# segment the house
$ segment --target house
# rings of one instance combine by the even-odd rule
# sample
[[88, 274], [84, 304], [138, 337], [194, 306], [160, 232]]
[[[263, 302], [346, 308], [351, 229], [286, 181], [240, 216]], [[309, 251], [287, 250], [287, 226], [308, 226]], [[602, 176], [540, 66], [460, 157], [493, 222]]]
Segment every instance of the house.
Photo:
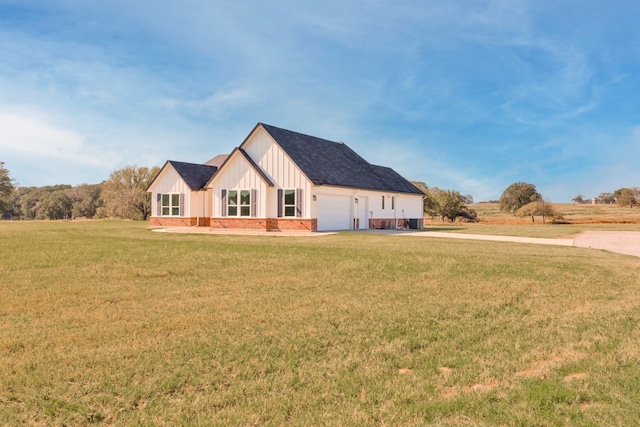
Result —
[[423, 217], [423, 193], [391, 168], [370, 164], [342, 142], [335, 142], [263, 124], [259, 122], [242, 143], [227, 156], [218, 156], [203, 165], [172, 161], [167, 161], [148, 189], [152, 196], [152, 215], [149, 223], [154, 226], [174, 226], [178, 225], [273, 230], [308, 230], [315, 231], [378, 228], [421, 228]]
[[211, 198], [207, 191], [206, 185], [219, 167], [206, 164], [197, 164], [174, 161], [166, 162], [149, 186], [147, 192], [152, 192], [152, 204], [151, 225], [172, 226], [208, 226], [211, 213]]

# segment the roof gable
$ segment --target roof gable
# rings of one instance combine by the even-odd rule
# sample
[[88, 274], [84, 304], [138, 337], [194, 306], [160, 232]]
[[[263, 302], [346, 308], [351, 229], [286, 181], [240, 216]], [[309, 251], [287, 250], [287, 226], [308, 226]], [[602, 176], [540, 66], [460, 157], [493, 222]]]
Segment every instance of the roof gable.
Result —
[[342, 142], [335, 142], [259, 123], [285, 152], [314, 185], [329, 185], [383, 191], [422, 194], [414, 185], [390, 168], [370, 164]]
[[214, 173], [210, 178], [205, 185], [208, 186], [214, 181], [214, 179], [222, 174], [226, 164], [230, 162], [236, 153], [238, 153], [260, 177], [265, 182], [267, 186], [274, 186], [274, 184], [269, 177], [241, 147], [236, 147], [225, 159], [221, 166], [217, 169], [221, 172], [219, 173]]
[[208, 165], [197, 164], [174, 161], [168, 161], [167, 163], [172, 165], [176, 171], [190, 188], [192, 190], [200, 190], [204, 188], [208, 182], [218, 169], [217, 167]]

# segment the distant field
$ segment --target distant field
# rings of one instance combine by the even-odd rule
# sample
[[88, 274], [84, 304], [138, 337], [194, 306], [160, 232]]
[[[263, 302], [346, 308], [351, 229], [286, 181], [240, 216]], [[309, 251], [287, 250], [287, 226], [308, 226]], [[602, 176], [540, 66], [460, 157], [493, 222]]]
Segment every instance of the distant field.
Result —
[[640, 208], [623, 208], [613, 205], [593, 205], [553, 204], [556, 211], [562, 215], [561, 223], [555, 224], [548, 220], [544, 225], [541, 217], [536, 217], [533, 224], [530, 217], [522, 218], [500, 211], [497, 203], [480, 203], [469, 206], [478, 213], [479, 222], [475, 223], [453, 223], [443, 222], [438, 219], [426, 218], [425, 223], [427, 230], [432, 230], [479, 234], [511, 235], [516, 236], [558, 238], [576, 235], [585, 230], [640, 231]]
[[638, 258], [587, 249], [491, 242], [409, 238], [351, 233], [306, 238], [152, 233], [145, 224], [119, 221], [89, 221], [81, 222], [0, 222], [0, 425], [346, 425], [640, 425], [640, 291]]
[[[640, 224], [640, 208], [620, 207], [616, 205], [566, 204], [561, 204], [553, 203], [554, 209], [562, 215], [564, 221], [573, 224]], [[524, 224], [531, 223], [531, 217], [520, 218], [500, 211], [497, 203], [479, 203], [470, 206], [478, 213], [481, 223], [505, 223]], [[536, 221], [542, 223], [542, 218], [536, 218]]]

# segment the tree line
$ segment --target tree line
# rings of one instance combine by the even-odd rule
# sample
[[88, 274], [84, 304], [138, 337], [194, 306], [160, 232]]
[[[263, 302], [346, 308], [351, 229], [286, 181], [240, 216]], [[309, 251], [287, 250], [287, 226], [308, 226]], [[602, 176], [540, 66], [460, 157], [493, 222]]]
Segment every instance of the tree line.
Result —
[[25, 220], [37, 220], [113, 218], [139, 220], [147, 220], [151, 213], [151, 197], [145, 190], [159, 171], [159, 167], [147, 167], [127, 166], [111, 173], [108, 179], [99, 184], [82, 184], [77, 186], [65, 185], [57, 185], [38, 187], [20, 187], [11, 177], [3, 162], [0, 162], [0, 217], [4, 219]]
[[[46, 220], [87, 218], [113, 218], [139, 220], [147, 220], [151, 214], [151, 197], [145, 190], [161, 169], [157, 166], [150, 168], [146, 167], [126, 166], [111, 173], [108, 179], [99, 184], [59, 185], [36, 187], [20, 187], [11, 177], [3, 162], [0, 162], [0, 218], [5, 219]], [[437, 187], [429, 187], [423, 182], [411, 182], [424, 193], [423, 206], [425, 215], [450, 222], [461, 221], [474, 222], [478, 220], [477, 213], [467, 205], [473, 204], [473, 197], [454, 190], [444, 190]], [[532, 183], [516, 182], [507, 187], [502, 193], [498, 202], [501, 210], [522, 217], [531, 217], [533, 222], [538, 215], [545, 222], [547, 218], [560, 219], [552, 204], [545, 200]], [[640, 204], [640, 187], [620, 188], [612, 193], [601, 193], [596, 199], [598, 203], [632, 207]], [[589, 203], [580, 194], [573, 198], [574, 203]]]
[[[614, 191], [615, 192], [604, 192], [599, 194], [595, 199], [596, 203], [601, 204], [615, 204], [622, 207], [632, 207], [640, 205], [640, 187], [631, 187], [629, 188], [625, 187]], [[592, 199], [585, 199], [582, 194], [579, 194], [571, 200], [579, 204], [591, 203]]]
[[[454, 222], [458, 220], [468, 222], [478, 221], [477, 213], [467, 205], [473, 204], [473, 197], [469, 195], [463, 195], [457, 191], [451, 190], [444, 190], [437, 187], [429, 187], [423, 182], [411, 182], [424, 193], [423, 204], [425, 215], [435, 218], [439, 217], [443, 221]], [[502, 193], [498, 201], [500, 210], [520, 217], [530, 217], [535, 223], [535, 216], [542, 217], [543, 223], [549, 218], [556, 220], [561, 219], [551, 203], [546, 202], [533, 184], [522, 182], [517, 182], [508, 186]]]

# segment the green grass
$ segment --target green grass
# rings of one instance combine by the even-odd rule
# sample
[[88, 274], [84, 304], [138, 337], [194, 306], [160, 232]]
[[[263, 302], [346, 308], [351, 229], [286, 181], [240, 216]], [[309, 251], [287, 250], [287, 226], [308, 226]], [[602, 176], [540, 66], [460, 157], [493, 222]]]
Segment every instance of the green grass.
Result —
[[88, 424], [209, 425], [632, 425], [640, 423], [640, 327], [639, 258], [586, 249], [491, 242], [424, 239], [350, 233], [308, 238], [153, 233], [142, 223], [113, 221], [80, 222], [0, 222], [0, 424], [84, 425]]

